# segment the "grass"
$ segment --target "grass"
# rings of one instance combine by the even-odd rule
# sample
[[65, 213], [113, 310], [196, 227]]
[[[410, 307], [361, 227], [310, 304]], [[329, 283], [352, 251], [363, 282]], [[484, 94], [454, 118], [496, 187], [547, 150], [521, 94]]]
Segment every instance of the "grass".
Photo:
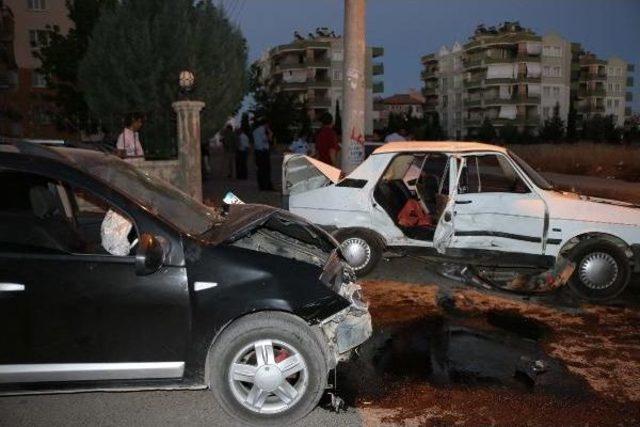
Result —
[[577, 143], [573, 144], [550, 144], [528, 145], [515, 145], [508, 148], [520, 156], [538, 171], [578, 175], [596, 176], [606, 178], [613, 178], [633, 182], [640, 182], [640, 146], [626, 146], [592, 143]]

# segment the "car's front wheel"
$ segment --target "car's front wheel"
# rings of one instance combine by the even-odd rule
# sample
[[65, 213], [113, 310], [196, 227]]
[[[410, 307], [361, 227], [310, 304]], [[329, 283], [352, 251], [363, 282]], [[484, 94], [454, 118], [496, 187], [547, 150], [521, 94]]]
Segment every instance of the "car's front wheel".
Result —
[[624, 251], [614, 244], [603, 240], [589, 239], [578, 244], [570, 253], [570, 258], [576, 265], [575, 270], [569, 281], [570, 286], [574, 293], [583, 298], [595, 301], [601, 301], [613, 298], [620, 294], [627, 287], [630, 277], [630, 268], [629, 261]]
[[247, 316], [236, 321], [227, 327], [213, 345], [209, 360], [211, 388], [224, 410], [231, 415], [249, 424], [270, 425], [288, 425], [307, 415], [317, 404], [324, 392], [328, 370], [325, 353], [318, 337], [305, 322], [294, 316], [283, 313], [265, 312]]

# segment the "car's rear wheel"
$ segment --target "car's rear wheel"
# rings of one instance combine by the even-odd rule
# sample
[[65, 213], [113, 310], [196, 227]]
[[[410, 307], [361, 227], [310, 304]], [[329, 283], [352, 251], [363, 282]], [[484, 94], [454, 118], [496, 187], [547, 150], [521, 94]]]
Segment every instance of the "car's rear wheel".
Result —
[[371, 272], [381, 258], [383, 247], [380, 238], [373, 233], [366, 230], [345, 230], [337, 233], [336, 238], [339, 242], [342, 253], [346, 261], [352, 268], [358, 277], [363, 276]]
[[305, 322], [294, 316], [283, 313], [265, 312], [244, 317], [228, 326], [214, 344], [209, 359], [211, 388], [224, 410], [231, 415], [249, 424], [270, 425], [288, 425], [307, 415], [318, 403], [325, 388], [328, 369], [325, 354], [317, 336]]
[[570, 288], [579, 297], [595, 301], [601, 301], [613, 298], [620, 294], [628, 285], [630, 277], [630, 267], [628, 259], [624, 251], [613, 243], [603, 240], [589, 239], [578, 244], [570, 253], [570, 258], [576, 265], [575, 270], [569, 281]]

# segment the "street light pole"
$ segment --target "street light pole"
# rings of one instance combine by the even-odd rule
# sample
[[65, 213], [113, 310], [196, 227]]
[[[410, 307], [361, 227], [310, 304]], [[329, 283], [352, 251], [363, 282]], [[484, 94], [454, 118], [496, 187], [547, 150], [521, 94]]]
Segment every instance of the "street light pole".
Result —
[[344, 0], [344, 40], [343, 102], [344, 108], [342, 122], [341, 168], [346, 174], [352, 171], [364, 160], [364, 138], [366, 87], [365, 76], [365, 59], [366, 51], [365, 28], [365, 0]]

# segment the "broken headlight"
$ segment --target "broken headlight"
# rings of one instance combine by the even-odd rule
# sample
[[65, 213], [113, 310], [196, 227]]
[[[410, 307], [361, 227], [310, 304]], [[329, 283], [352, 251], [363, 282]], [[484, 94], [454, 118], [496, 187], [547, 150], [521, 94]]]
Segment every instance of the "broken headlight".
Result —
[[328, 261], [325, 266], [321, 275], [320, 280], [331, 289], [338, 294], [349, 301], [351, 305], [358, 309], [367, 310], [367, 305], [363, 297], [361, 287], [356, 281], [356, 276], [351, 267], [345, 262], [341, 260], [336, 250], [331, 253]]

